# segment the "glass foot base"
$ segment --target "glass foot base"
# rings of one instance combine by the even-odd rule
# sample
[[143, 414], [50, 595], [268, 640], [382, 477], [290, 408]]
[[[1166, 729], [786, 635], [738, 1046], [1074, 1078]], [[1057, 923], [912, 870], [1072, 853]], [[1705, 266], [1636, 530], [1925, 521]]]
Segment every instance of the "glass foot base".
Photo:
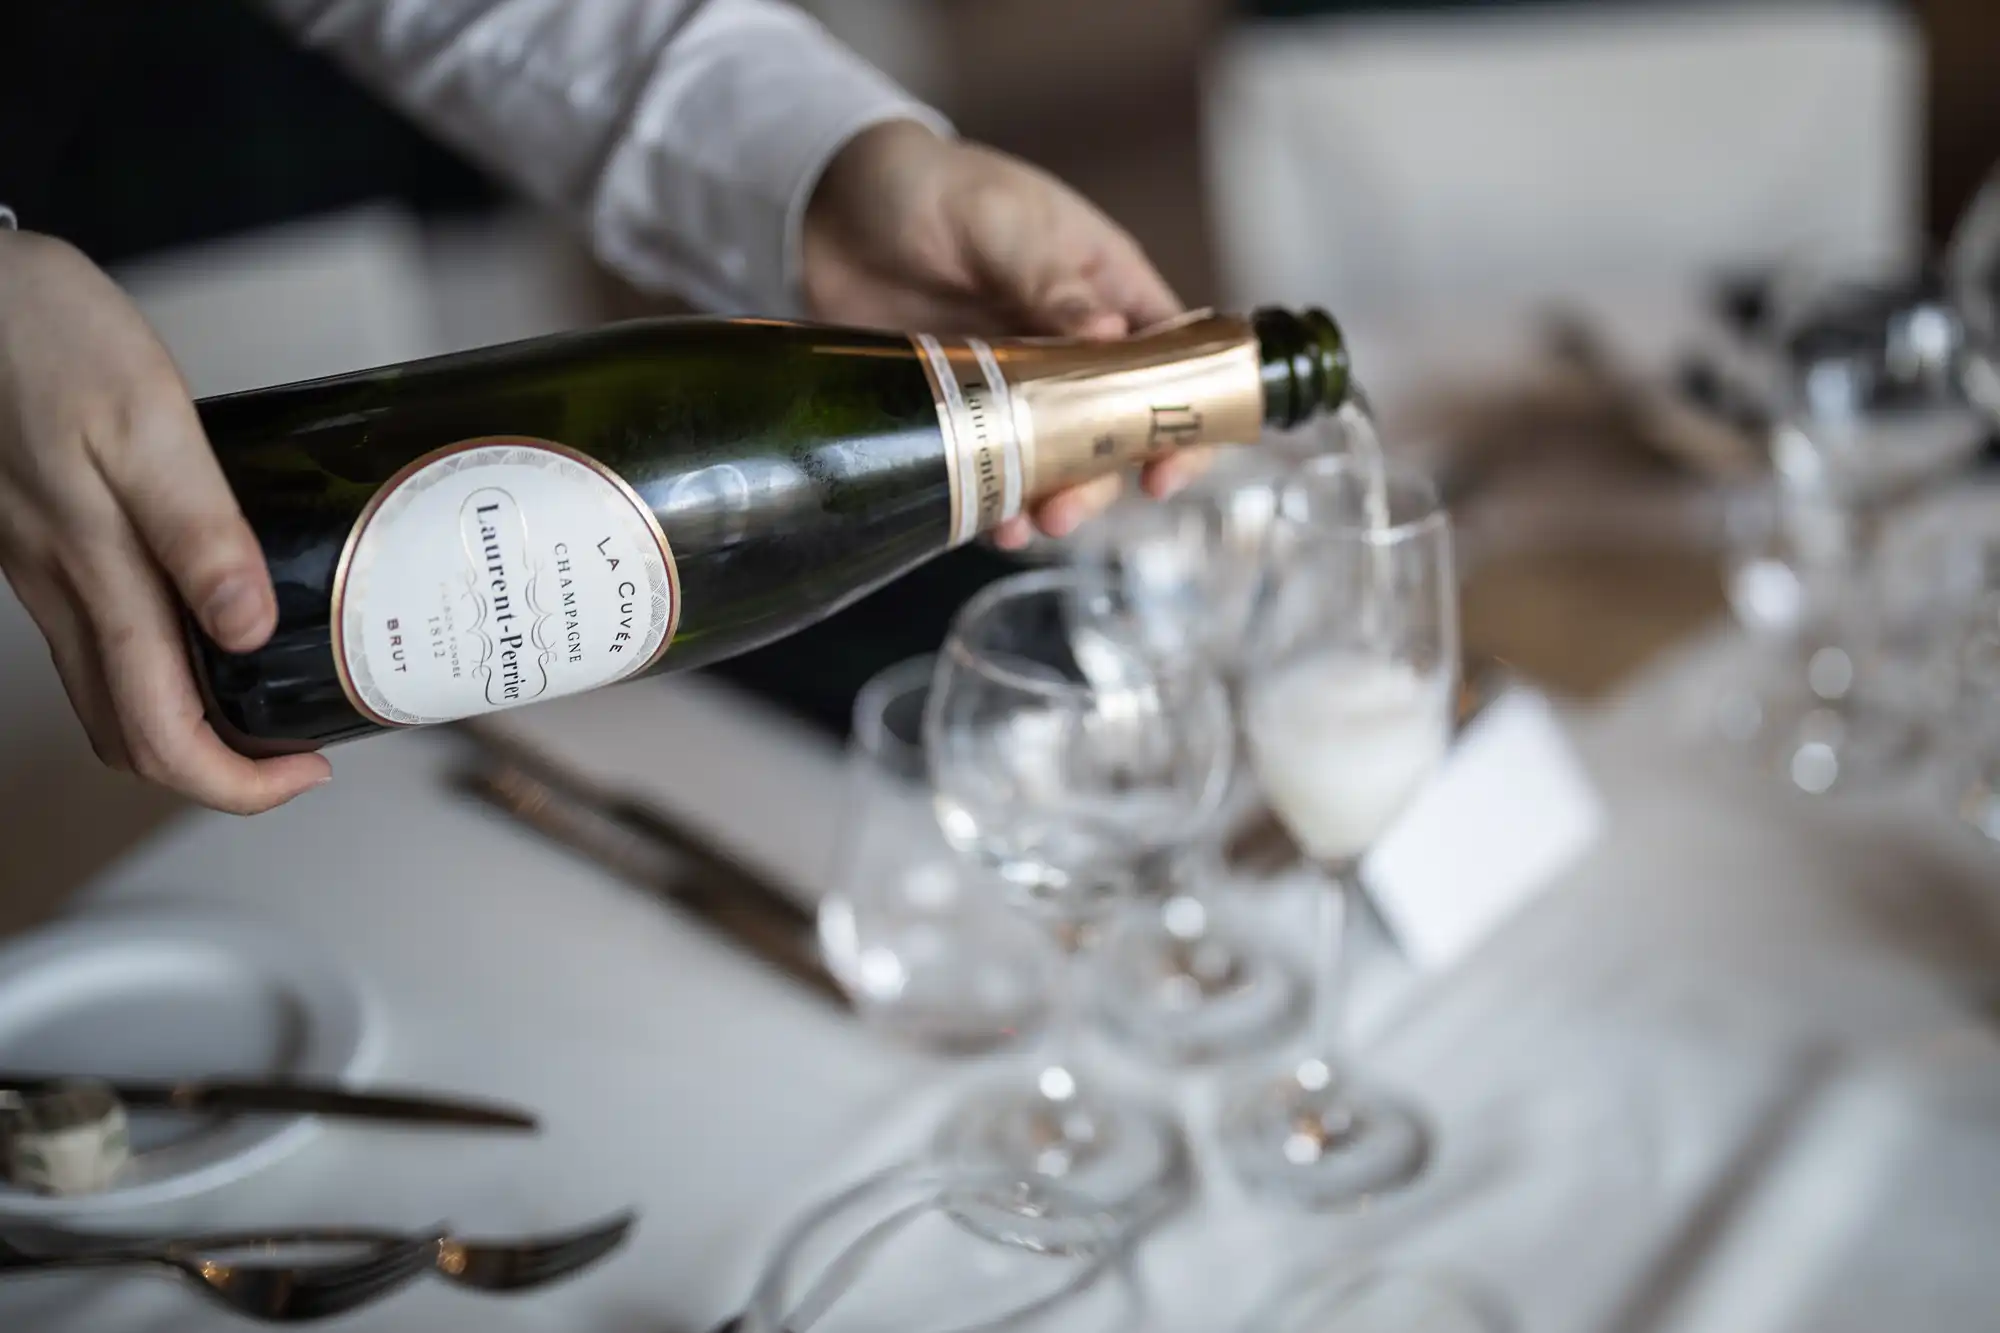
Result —
[[1358, 1087], [1310, 1060], [1291, 1073], [1249, 1090], [1225, 1108], [1221, 1126], [1222, 1150], [1240, 1181], [1253, 1192], [1283, 1198], [1303, 1208], [1324, 1209], [1346, 1208], [1407, 1185], [1423, 1172], [1430, 1158], [1429, 1131], [1415, 1110], [1385, 1095]]
[[1120, 926], [1102, 948], [1098, 985], [1099, 1010], [1107, 1029], [1122, 1045], [1158, 1063], [1192, 1065], [1266, 1049], [1296, 1032], [1304, 1016], [1308, 992], [1303, 978], [1283, 957], [1209, 918], [1200, 904], [1178, 899], [1159, 911], [1140, 913]]
[[[1064, 1069], [1048, 1069], [1027, 1079], [985, 1087], [964, 1103], [941, 1126], [933, 1146], [934, 1157], [944, 1167], [973, 1173], [1055, 1181], [1070, 1195], [1087, 1200], [1130, 1225], [1146, 1225], [1178, 1207], [1191, 1187], [1186, 1142], [1172, 1115], [1150, 1103], [1078, 1084]], [[1018, 1214], [998, 1220], [1014, 1233], [1023, 1230]], [[976, 1215], [960, 1219], [978, 1227]]]

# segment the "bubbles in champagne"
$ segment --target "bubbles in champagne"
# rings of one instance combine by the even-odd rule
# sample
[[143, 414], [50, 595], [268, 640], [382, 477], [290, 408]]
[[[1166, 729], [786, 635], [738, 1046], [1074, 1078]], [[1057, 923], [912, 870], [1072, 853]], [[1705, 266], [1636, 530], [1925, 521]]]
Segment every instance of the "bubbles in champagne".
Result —
[[1244, 725], [1251, 758], [1275, 812], [1308, 854], [1329, 864], [1362, 855], [1402, 811], [1445, 753], [1450, 733], [1452, 678], [1448, 671], [1422, 671], [1408, 662], [1342, 649], [1330, 649], [1305, 655], [1259, 678], [1245, 698]]

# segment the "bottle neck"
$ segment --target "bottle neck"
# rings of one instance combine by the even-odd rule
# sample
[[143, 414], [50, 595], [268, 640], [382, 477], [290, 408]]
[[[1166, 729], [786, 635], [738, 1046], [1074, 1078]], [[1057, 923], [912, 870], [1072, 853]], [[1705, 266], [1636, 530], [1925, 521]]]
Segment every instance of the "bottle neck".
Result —
[[1001, 341], [915, 339], [939, 401], [953, 491], [952, 542], [958, 545], [1059, 490], [1193, 446], [1256, 442], [1267, 424], [1289, 427], [1337, 406], [1347, 392], [1346, 360], [1338, 329], [1323, 314], [1262, 311], [1250, 318], [1200, 313], [1115, 343], [1035, 338]]
[[1326, 312], [1317, 308], [1298, 313], [1273, 307], [1257, 310], [1250, 319], [1258, 341], [1266, 423], [1280, 429], [1293, 429], [1319, 415], [1333, 413], [1348, 399], [1352, 385], [1350, 357], [1342, 331]]

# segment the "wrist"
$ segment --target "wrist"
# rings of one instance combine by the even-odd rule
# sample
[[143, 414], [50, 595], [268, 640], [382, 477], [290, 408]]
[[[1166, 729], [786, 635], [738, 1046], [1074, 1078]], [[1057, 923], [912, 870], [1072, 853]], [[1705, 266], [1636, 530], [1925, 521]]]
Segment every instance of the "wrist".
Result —
[[922, 183], [951, 140], [934, 126], [914, 119], [898, 117], [867, 126], [841, 146], [829, 160], [813, 190], [807, 208], [808, 226], [892, 210], [907, 197], [911, 188]]

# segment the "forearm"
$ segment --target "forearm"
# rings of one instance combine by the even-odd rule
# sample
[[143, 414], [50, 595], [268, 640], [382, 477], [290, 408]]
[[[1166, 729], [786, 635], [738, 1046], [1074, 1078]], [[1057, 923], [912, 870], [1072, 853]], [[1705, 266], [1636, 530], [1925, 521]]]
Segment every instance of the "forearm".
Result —
[[774, 0], [263, 0], [264, 5], [303, 40], [332, 54], [385, 97], [444, 139], [574, 220], [603, 260], [642, 286], [671, 288], [711, 310], [785, 315], [799, 311], [799, 229], [810, 188], [837, 149], [867, 126], [902, 117], [943, 123], [799, 12]]

